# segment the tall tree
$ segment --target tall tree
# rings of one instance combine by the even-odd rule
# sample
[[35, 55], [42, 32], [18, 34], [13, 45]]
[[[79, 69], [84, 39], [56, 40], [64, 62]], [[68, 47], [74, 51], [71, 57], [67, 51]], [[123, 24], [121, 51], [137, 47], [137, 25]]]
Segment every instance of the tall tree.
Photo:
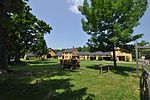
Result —
[[147, 7], [147, 0], [90, 0], [89, 2], [86, 0], [84, 0], [83, 6], [79, 6], [79, 11], [80, 9], [81, 13], [86, 17], [82, 19], [82, 23], [83, 29], [87, 34], [91, 35], [91, 37], [88, 41], [88, 45], [96, 50], [109, 51], [113, 51], [113, 54], [114, 66], [117, 66], [116, 61], [115, 48], [120, 47], [125, 44], [135, 40], [141, 37], [142, 37], [143, 34], [138, 34], [134, 36], [132, 35], [133, 31], [133, 28], [139, 25], [139, 20], [143, 15]]
[[85, 46], [81, 47], [79, 47], [77, 48], [78, 52], [90, 52], [90, 51], [89, 47]]
[[[15, 60], [16, 62], [20, 61], [20, 57], [27, 52], [32, 52], [36, 53], [36, 52], [45, 50], [46, 48], [44, 49], [40, 47], [47, 47], [44, 38], [44, 34], [46, 33], [50, 33], [51, 27], [43, 21], [36, 18], [31, 12], [31, 8], [25, 3], [24, 9], [18, 14], [14, 14], [11, 16], [12, 20], [12, 22], [11, 22], [13, 26], [11, 30], [12, 31], [11, 38], [12, 43], [11, 47], [12, 51], [15, 51]], [[36, 48], [37, 50], [33, 49]], [[39, 54], [38, 52], [37, 54]], [[41, 46], [38, 46], [39, 45]]]
[[40, 35], [38, 34], [36, 38], [35, 45], [34, 44], [30, 50], [31, 51], [38, 57], [41, 58], [43, 54], [44, 55], [47, 55], [48, 53], [48, 49], [46, 43], [46, 41], [44, 39], [44, 35]]
[[11, 32], [10, 29], [11, 25], [10, 22], [11, 20], [10, 15], [13, 13], [19, 13], [22, 8], [24, 4], [22, 1], [23, 0], [0, 0], [0, 73], [4, 73], [8, 71], [8, 59], [9, 45], [10, 41], [9, 40], [9, 36]]
[[[9, 51], [15, 51], [15, 56], [18, 61], [20, 57], [20, 53], [23, 53], [27, 51], [36, 45], [40, 45], [36, 42], [38, 41], [42, 41], [43, 45], [42, 43], [43, 48], [45, 46], [46, 48], [46, 44], [44, 39], [44, 35], [46, 33], [50, 33], [51, 27], [41, 20], [38, 20], [31, 12], [31, 8], [27, 5], [26, 1], [28, 0], [0, 0], [0, 73], [3, 73], [8, 71], [8, 57]], [[43, 38], [38, 38], [39, 36]], [[8, 47], [11, 45], [11, 48]]]

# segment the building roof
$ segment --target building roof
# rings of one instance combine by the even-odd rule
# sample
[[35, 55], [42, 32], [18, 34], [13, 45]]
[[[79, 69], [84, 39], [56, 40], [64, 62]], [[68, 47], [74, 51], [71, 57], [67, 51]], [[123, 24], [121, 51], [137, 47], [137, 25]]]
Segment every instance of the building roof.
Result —
[[80, 56], [88, 56], [86, 55], [93, 56], [97, 56], [95, 55], [104, 56], [110, 56], [111, 54], [111, 52], [105, 52], [100, 51], [96, 52], [78, 52], [77, 55]]
[[111, 52], [105, 52], [99, 51], [94, 53], [97, 55], [104, 56], [110, 56], [111, 54]]
[[85, 55], [83, 56], [87, 55], [91, 55], [91, 52], [78, 52], [77, 55], [80, 56]]
[[48, 48], [48, 50], [51, 50], [56, 53], [56, 51], [51, 48]]
[[62, 56], [62, 52], [58, 52], [57, 51], [56, 56]]
[[148, 46], [137, 46], [137, 48], [142, 49], [150, 49], [150, 45]]

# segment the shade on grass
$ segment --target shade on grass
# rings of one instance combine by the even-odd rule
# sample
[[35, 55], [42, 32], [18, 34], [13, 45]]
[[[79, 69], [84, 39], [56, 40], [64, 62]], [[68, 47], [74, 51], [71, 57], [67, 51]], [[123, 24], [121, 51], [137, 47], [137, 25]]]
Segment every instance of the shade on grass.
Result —
[[139, 90], [139, 79], [135, 77], [136, 73], [135, 72], [135, 66], [134, 64], [126, 63], [121, 63], [117, 65], [120, 65], [116, 68], [110, 68], [110, 71], [100, 75], [99, 72], [98, 66], [101, 65], [107, 64], [111, 65], [112, 63], [113, 62], [99, 61], [81, 61], [81, 65], [80, 69], [71, 70], [67, 69], [64, 69], [60, 68], [60, 66], [59, 61], [55, 59], [50, 59], [52, 60], [44, 61], [35, 61], [33, 60], [25, 61], [25, 64], [21, 65], [14, 65], [10, 67], [10, 68], [14, 71], [7, 75], [0, 76], [0, 100], [86, 100], [138, 100], [140, 99]]

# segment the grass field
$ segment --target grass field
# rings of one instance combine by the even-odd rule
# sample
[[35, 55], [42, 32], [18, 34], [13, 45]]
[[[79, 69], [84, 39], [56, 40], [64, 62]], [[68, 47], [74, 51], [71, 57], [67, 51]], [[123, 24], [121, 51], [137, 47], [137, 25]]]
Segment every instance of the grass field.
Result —
[[18, 65], [14, 65], [9, 68], [13, 70], [14, 71], [7, 75], [0, 76], [0, 100], [140, 100], [139, 83], [139, 78], [135, 77], [136, 73], [135, 68], [135, 64], [133, 63], [119, 63], [117, 68], [111, 68], [109, 72], [105, 72], [102, 76], [99, 72], [98, 66], [101, 65], [107, 64], [112, 65], [112, 62], [100, 61], [81, 61], [81, 65], [80, 69], [76, 69], [72, 70], [68, 69], [64, 69], [60, 68], [59, 61], [55, 59], [52, 59], [48, 61], [35, 61], [31, 60], [27, 61], [23, 64]]

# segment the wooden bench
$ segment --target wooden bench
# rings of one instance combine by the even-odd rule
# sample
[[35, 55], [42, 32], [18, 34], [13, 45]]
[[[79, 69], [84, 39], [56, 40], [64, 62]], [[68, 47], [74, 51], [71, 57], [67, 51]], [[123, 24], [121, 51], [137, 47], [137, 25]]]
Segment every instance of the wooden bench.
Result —
[[108, 72], [109, 72], [110, 68], [110, 65], [103, 65], [99, 66], [99, 73], [102, 74], [103, 74], [104, 70]]

